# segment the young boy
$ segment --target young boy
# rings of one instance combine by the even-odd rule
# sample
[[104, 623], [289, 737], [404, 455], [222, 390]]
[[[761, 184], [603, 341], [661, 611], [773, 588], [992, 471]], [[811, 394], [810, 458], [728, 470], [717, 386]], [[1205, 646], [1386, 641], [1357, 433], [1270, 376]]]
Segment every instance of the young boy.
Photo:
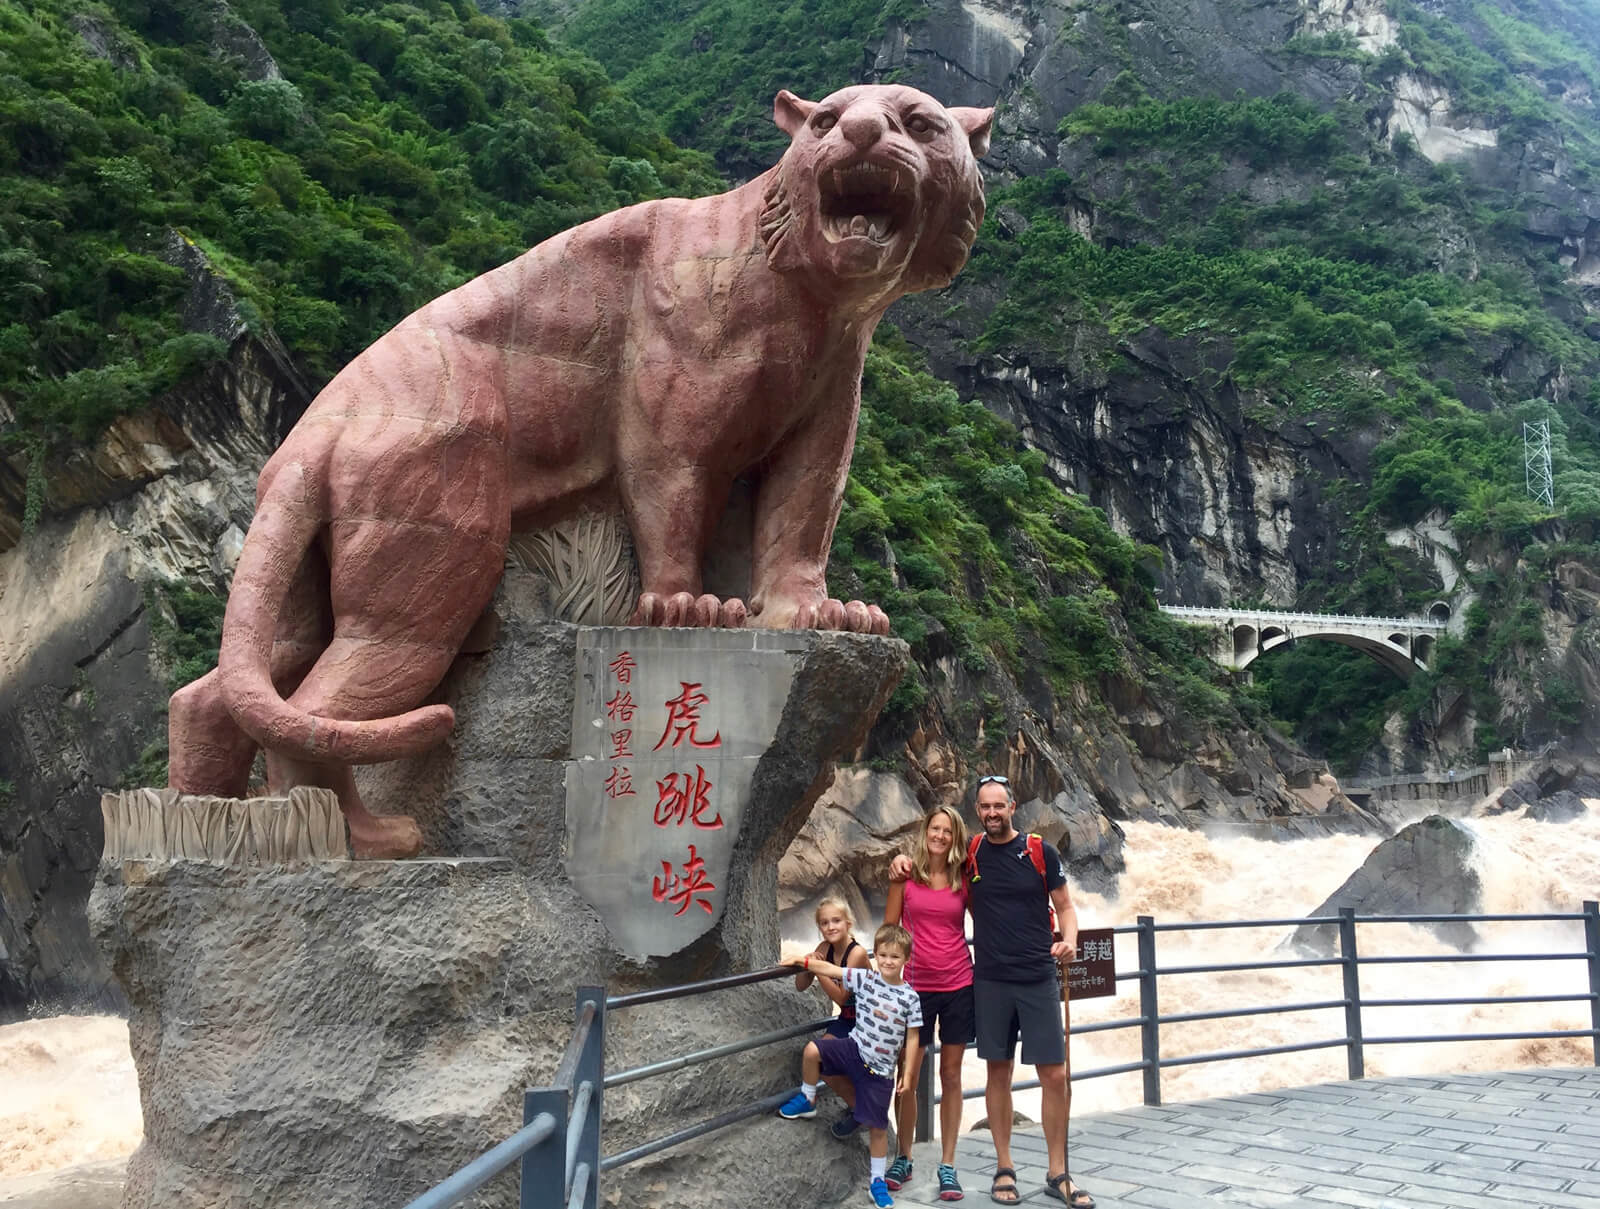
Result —
[[848, 1037], [824, 1037], [807, 1045], [802, 1058], [803, 1089], [778, 1110], [786, 1120], [814, 1116], [818, 1083], [823, 1075], [842, 1076], [849, 1080], [855, 1092], [854, 1118], [868, 1128], [871, 1163], [869, 1194], [877, 1209], [887, 1209], [894, 1204], [886, 1183], [888, 1110], [895, 1093], [907, 1091], [907, 1078], [902, 1076], [897, 1090], [895, 1076], [900, 1048], [905, 1045], [905, 1071], [915, 1071], [920, 1057], [921, 998], [903, 979], [903, 970], [911, 954], [911, 935], [899, 925], [882, 926], [873, 937], [875, 969], [843, 968], [810, 955], [790, 959], [787, 964], [841, 981], [856, 997], [856, 1024]]

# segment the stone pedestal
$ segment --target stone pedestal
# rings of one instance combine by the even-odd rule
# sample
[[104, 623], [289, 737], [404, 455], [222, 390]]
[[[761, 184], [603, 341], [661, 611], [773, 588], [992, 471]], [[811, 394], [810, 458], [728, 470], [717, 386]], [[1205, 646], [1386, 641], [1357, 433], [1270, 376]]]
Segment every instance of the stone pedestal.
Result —
[[[131, 1162], [125, 1208], [394, 1209], [516, 1129], [523, 1088], [548, 1082], [571, 1032], [575, 987], [599, 983], [618, 993], [771, 966], [778, 957], [776, 866], [841, 758], [852, 757], [905, 665], [906, 647], [894, 640], [836, 634], [586, 628], [538, 620], [520, 607], [514, 577], [501, 592], [501, 630], [491, 653], [460, 659], [438, 694], [457, 709], [457, 728], [445, 746], [413, 760], [358, 771], [369, 803], [417, 816], [428, 842], [423, 859], [407, 863], [318, 862], [287, 870], [139, 860], [104, 864], [91, 904], [92, 927], [134, 1009], [131, 1032], [146, 1121], [146, 1143]], [[746, 1123], [627, 1168], [602, 1182], [606, 1202], [673, 1209], [746, 1202], [764, 1172], [802, 1173], [808, 1200], [826, 1204], [865, 1180], [865, 1144], [839, 1145], [820, 1122]], [[607, 1025], [606, 1068], [615, 1071], [817, 1017], [825, 1006], [785, 980], [616, 1012]], [[800, 1043], [792, 1042], [617, 1089], [606, 1095], [602, 1150], [611, 1154], [796, 1083]], [[469, 1204], [514, 1205], [509, 1179]], [[637, 709], [628, 727], [611, 701], [631, 685]], [[677, 851], [693, 843], [703, 869], [692, 878]], [[607, 792], [621, 767], [631, 775], [633, 795]], [[629, 681], [618, 680], [622, 652], [634, 663]]]

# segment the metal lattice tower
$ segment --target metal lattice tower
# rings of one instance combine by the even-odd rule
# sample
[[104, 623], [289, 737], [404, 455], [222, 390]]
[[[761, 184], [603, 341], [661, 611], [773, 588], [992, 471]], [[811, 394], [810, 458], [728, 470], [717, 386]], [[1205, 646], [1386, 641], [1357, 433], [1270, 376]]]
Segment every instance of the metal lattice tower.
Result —
[[1526, 488], [1529, 496], [1549, 509], [1554, 508], [1550, 424], [1546, 421], [1524, 422], [1525, 468]]

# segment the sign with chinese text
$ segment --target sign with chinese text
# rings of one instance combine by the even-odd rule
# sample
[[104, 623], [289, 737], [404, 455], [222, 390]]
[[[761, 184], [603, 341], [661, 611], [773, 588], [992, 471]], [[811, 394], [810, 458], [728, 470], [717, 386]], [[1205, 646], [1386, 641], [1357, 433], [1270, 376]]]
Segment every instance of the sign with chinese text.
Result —
[[1065, 991], [1072, 1000], [1116, 995], [1116, 988], [1113, 928], [1079, 930], [1077, 955], [1066, 965]]
[[757, 765], [775, 737], [794, 674], [794, 658], [763, 631], [583, 627], [579, 629], [572, 757], [567, 776], [567, 871], [576, 887], [601, 917], [621, 950], [639, 958], [668, 955], [687, 946], [721, 920], [732, 855]]

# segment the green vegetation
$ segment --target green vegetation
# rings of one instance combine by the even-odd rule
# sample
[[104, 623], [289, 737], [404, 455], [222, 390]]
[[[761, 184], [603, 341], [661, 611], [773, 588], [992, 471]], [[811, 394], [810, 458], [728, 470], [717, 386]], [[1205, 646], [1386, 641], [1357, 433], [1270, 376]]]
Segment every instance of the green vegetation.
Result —
[[[17, 417], [0, 436], [4, 448], [30, 451], [29, 524], [38, 518], [46, 452], [89, 440], [116, 414], [134, 410], [224, 352], [220, 340], [184, 329], [179, 314], [188, 283], [162, 254], [173, 233], [200, 246], [238, 290], [247, 320], [271, 325], [311, 377], [324, 378], [417, 305], [578, 221], [640, 198], [717, 189], [704, 158], [673, 148], [646, 114], [617, 91], [594, 62], [554, 48], [534, 23], [486, 18], [465, 0], [290, 2], [239, 0], [230, 6], [260, 34], [284, 78], [264, 73], [248, 39], [207, 1], [82, 3], [42, 0], [0, 12], [0, 383]], [[81, 29], [94, 28], [110, 59], [94, 56]]]
[[1240, 720], [1226, 677], [1204, 654], [1202, 636], [1159, 613], [1151, 588], [1160, 553], [1116, 535], [1100, 510], [1055, 486], [1038, 451], [1027, 449], [1015, 431], [977, 402], [961, 402], [952, 388], [920, 369], [918, 355], [885, 328], [869, 353], [863, 380], [863, 404], [850, 482], [834, 541], [829, 584], [835, 591], [876, 601], [890, 614], [895, 633], [911, 642], [918, 666], [891, 700], [891, 713], [920, 705], [927, 695], [930, 670], [941, 657], [952, 656], [972, 675], [982, 674], [994, 659], [1018, 682], [1040, 673], [1061, 697], [1075, 685], [1103, 685], [1109, 677], [1150, 686], [1195, 722]]
[[[976, 341], [979, 350], [1068, 364], [1096, 346], [1109, 366], [1117, 343], [1153, 328], [1203, 347], [1216, 376], [1195, 388], [1242, 387], [1249, 418], [1270, 430], [1295, 422], [1336, 442], [1371, 433], [1370, 479], [1324, 483], [1324, 500], [1340, 518], [1326, 568], [1302, 590], [1299, 607], [1385, 614], [1419, 611], [1439, 592], [1433, 570], [1386, 542], [1385, 530], [1439, 510], [1480, 556], [1534, 558], [1557, 529], [1573, 542], [1565, 556], [1589, 559], [1600, 509], [1600, 396], [1584, 387], [1600, 366], [1581, 303], [1551, 242], [1528, 237], [1519, 197], [1423, 159], [1404, 138], [1391, 150], [1371, 140], [1361, 100], [1323, 110], [1296, 96], [1154, 99], [1126, 72], [1101, 104], [1079, 107], [1060, 127], [1079, 146], [1077, 180], [1058, 170], [996, 191], [968, 276], [1005, 287]], [[1489, 684], [1516, 685], [1529, 703], [1519, 717], [1570, 726], [1577, 716], [1543, 666], [1543, 635], [1528, 630], [1529, 600], [1482, 582], [1473, 640], [1461, 652], [1448, 647], [1411, 689], [1357, 653], [1309, 643], [1259, 664], [1253, 699], [1310, 747], [1347, 766], [1360, 758], [1395, 707], [1417, 714], [1468, 691], [1481, 720], [1506, 712]], [[1375, 82], [1428, 63], [1471, 97], [1476, 86], [1499, 99], [1492, 116], [1521, 138], [1519, 87], [1500, 87], [1507, 72], [1458, 30], [1408, 9], [1404, 49], [1373, 58], [1338, 38], [1290, 48], [1354, 62]], [[1549, 419], [1556, 447], [1556, 509], [1547, 513], [1528, 498], [1523, 484], [1522, 422]], [[1562, 370], [1580, 385], [1571, 395], [1522, 402], [1487, 364], [1510, 357]], [[1508, 17], [1496, 27], [1520, 37], [1532, 48], [1532, 34]], [[1504, 741], [1491, 720], [1478, 734], [1489, 747]], [[1569, 57], [1564, 68], [1587, 80], [1588, 64]], [[1093, 215], [1094, 238], [1080, 236], [1085, 209]], [[1547, 131], [1576, 119], [1545, 114]], [[1588, 122], [1578, 148], [1593, 144], [1597, 129]]]
[[[559, 28], [561, 39], [601, 61], [627, 94], [647, 110], [662, 115], [668, 135], [678, 142], [713, 154], [724, 168], [738, 176], [754, 175], [774, 164], [788, 143], [772, 122], [773, 99], [784, 88], [813, 100], [858, 80], [865, 65], [866, 48], [889, 22], [926, 16], [918, 0], [708, 0], [585, 0]], [[568, 5], [545, 3], [553, 22]]]

